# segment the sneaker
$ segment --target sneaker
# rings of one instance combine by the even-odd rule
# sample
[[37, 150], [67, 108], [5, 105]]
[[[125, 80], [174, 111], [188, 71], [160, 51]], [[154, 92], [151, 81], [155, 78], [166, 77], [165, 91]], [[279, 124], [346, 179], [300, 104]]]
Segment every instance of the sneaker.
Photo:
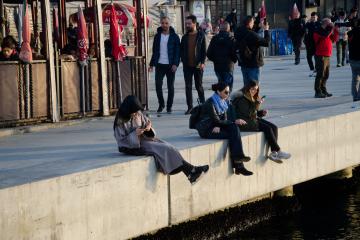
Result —
[[209, 166], [207, 165], [203, 165], [205, 166], [195, 167], [193, 170], [189, 175], [188, 178], [189, 181], [192, 185], [196, 183], [201, 177], [201, 176], [209, 170]]
[[321, 93], [316, 93], [314, 97], [317, 98], [326, 98], [326, 95], [320, 92]]
[[333, 94], [326, 92], [324, 92], [324, 95], [327, 97], [332, 97], [333, 95]]
[[157, 113], [161, 113], [163, 111], [164, 107], [165, 106], [159, 106], [157, 112]]
[[283, 163], [283, 162], [280, 158], [278, 154], [278, 152], [274, 151], [272, 151], [268, 156], [269, 159], [279, 164]]
[[341, 67], [342, 65], [341, 64], [337, 64], [336, 67]]
[[171, 114], [172, 113], [172, 109], [168, 107], [166, 111], [167, 111], [168, 114]]
[[185, 115], [189, 115], [191, 113], [192, 109], [193, 108], [188, 108], [188, 109], [185, 113]]
[[281, 151], [278, 151], [277, 153], [277, 157], [281, 159], [288, 159], [292, 156], [290, 155], [292, 154]]
[[240, 175], [241, 174], [245, 176], [249, 176], [253, 175], [253, 172], [249, 171], [244, 167], [239, 167], [235, 168], [235, 173], [236, 175]]

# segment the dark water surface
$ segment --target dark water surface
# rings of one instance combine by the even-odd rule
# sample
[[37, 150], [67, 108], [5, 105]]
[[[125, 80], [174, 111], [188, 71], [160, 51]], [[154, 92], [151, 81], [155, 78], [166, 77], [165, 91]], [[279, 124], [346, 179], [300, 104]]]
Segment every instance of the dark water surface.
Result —
[[343, 189], [344, 186], [339, 187], [330, 183], [325, 185], [323, 183], [319, 185], [310, 183], [308, 186], [302, 186], [298, 195], [302, 207], [300, 211], [287, 216], [270, 218], [271, 220], [261, 223], [245, 231], [235, 233], [225, 239], [360, 239], [360, 183], [354, 183], [351, 189]]

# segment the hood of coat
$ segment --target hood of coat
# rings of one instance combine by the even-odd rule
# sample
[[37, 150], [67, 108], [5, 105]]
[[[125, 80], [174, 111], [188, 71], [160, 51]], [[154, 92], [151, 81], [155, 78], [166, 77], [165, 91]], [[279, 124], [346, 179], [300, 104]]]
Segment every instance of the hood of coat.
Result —
[[[170, 25], [169, 32], [170, 34], [174, 34], [175, 33], [175, 29], [171, 26]], [[163, 30], [162, 27], [158, 27], [157, 29], [157, 33], [161, 34]]]

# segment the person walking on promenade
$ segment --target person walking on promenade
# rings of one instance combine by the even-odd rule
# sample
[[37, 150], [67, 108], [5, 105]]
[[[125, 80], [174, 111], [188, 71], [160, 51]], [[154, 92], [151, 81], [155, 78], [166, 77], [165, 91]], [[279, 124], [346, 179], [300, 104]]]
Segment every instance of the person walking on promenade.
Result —
[[163, 111], [165, 104], [162, 87], [163, 85], [163, 79], [166, 74], [167, 82], [168, 96], [166, 109], [167, 113], [171, 113], [174, 96], [174, 88], [175, 74], [177, 70], [178, 66], [180, 62], [180, 38], [175, 32], [174, 28], [170, 26], [170, 19], [166, 16], [161, 18], [161, 27], [158, 28], [155, 36], [154, 37], [152, 58], [151, 58], [149, 71], [152, 72], [155, 66], [155, 79], [156, 91], [159, 105], [157, 112], [159, 113]]
[[294, 19], [291, 19], [289, 22], [288, 35], [292, 42], [295, 55], [295, 65], [298, 65], [300, 62], [300, 49], [303, 37], [304, 37], [305, 31], [305, 25], [304, 21], [300, 18], [300, 14], [298, 11]]
[[234, 64], [237, 60], [235, 43], [235, 39], [230, 35], [230, 27], [229, 23], [225, 22], [220, 24], [220, 31], [217, 35], [212, 38], [207, 51], [207, 56], [209, 60], [214, 62], [214, 70], [219, 82], [224, 82], [229, 86], [231, 92], [233, 85], [233, 78]]
[[181, 155], [175, 147], [168, 143], [155, 137], [155, 132], [150, 121], [142, 112], [143, 109], [141, 104], [135, 96], [129, 95], [123, 101], [117, 113], [114, 123], [113, 129], [115, 138], [117, 142], [119, 151], [126, 154], [139, 156], [144, 155], [149, 155], [154, 157], [158, 170], [166, 174], [172, 175], [182, 171], [187, 177], [191, 184], [194, 184], [202, 174], [207, 172], [209, 168], [209, 165], [199, 166], [194, 166], [184, 160]]
[[181, 60], [183, 64], [184, 78], [185, 80], [186, 98], [188, 108], [185, 114], [190, 114], [193, 107], [192, 84], [192, 80], [194, 75], [195, 87], [198, 93], [199, 99], [201, 103], [205, 103], [205, 96], [203, 87], [202, 82], [205, 65], [206, 55], [206, 39], [205, 34], [201, 31], [197, 31], [196, 24], [196, 17], [193, 15], [189, 15], [191, 16], [186, 17], [185, 25], [187, 30], [186, 34], [182, 36], [180, 47], [180, 52]]
[[330, 97], [333, 95], [327, 91], [326, 84], [329, 77], [330, 67], [330, 58], [332, 54], [332, 50], [333, 46], [332, 43], [337, 40], [338, 36], [338, 29], [333, 24], [329, 18], [324, 18], [321, 22], [321, 27], [314, 33], [315, 49], [315, 65], [317, 74], [316, 75], [314, 88], [315, 90], [315, 98], [321, 98]]
[[360, 101], [360, 43], [360, 19], [357, 19], [357, 21], [354, 21], [353, 28], [352, 30], [348, 32], [349, 50], [349, 56], [350, 64], [352, 71], [352, 91], [353, 101]]
[[254, 26], [254, 18], [251, 16], [246, 16], [243, 22], [243, 26], [239, 27], [235, 33], [236, 44], [238, 53], [238, 63], [241, 68], [243, 77], [244, 85], [245, 85], [251, 80], [260, 80], [260, 69], [264, 64], [263, 55], [263, 49], [260, 47], [268, 47], [270, 42], [269, 28], [269, 24], [267, 23], [262, 26], [264, 30], [264, 38], [261, 37], [256, 33], [252, 30]]
[[229, 102], [227, 101], [230, 91], [229, 86], [223, 82], [211, 85], [214, 93], [201, 107], [199, 120], [196, 126], [196, 128], [201, 138], [210, 139], [228, 139], [229, 143], [230, 157], [232, 164], [232, 166], [235, 170], [235, 174], [239, 175], [240, 174], [247, 176], [254, 174], [245, 168], [243, 162], [251, 161], [250, 157], [245, 156], [242, 145], [240, 130], [237, 125], [242, 123], [238, 120], [232, 121], [232, 116], [228, 116]]
[[340, 25], [348, 22], [350, 21], [346, 20], [346, 16], [345, 11], [340, 11], [338, 15], [339, 15], [338, 19], [335, 23], [335, 25], [339, 24], [339, 37], [336, 43], [337, 57], [337, 67], [340, 67], [345, 65], [345, 59], [347, 46], [348, 42], [347, 43], [348, 38], [347, 33], [351, 28], [344, 25]]
[[307, 59], [307, 60], [310, 70], [309, 78], [310, 77], [316, 76], [316, 73], [313, 61], [313, 57], [315, 56], [315, 44], [313, 36], [315, 31], [320, 27], [320, 24], [318, 20], [318, 16], [316, 12], [312, 12], [311, 15], [310, 19], [305, 25], [305, 32], [304, 43], [306, 47]]
[[228, 15], [227, 16], [225, 20], [227, 22], [230, 24], [230, 30], [231, 32], [235, 31], [235, 30], [237, 26], [237, 11], [234, 7], [231, 11], [232, 12]]
[[231, 96], [235, 119], [241, 119], [243, 124], [240, 124], [239, 127], [241, 131], [259, 131], [264, 132], [265, 138], [269, 145], [272, 152], [268, 156], [268, 158], [278, 163], [282, 163], [282, 159], [288, 159], [292, 156], [288, 153], [281, 151], [280, 147], [277, 142], [278, 136], [278, 129], [276, 125], [261, 118], [266, 116], [268, 112], [267, 110], [260, 110], [260, 106], [263, 100], [259, 95], [259, 84], [255, 81], [251, 81], [246, 85], [242, 89], [235, 92]]

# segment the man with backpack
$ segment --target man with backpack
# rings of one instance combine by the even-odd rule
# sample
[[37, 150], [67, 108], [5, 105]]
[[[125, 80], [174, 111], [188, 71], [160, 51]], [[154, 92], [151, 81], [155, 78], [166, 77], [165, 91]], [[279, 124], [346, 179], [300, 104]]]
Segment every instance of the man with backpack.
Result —
[[310, 72], [309, 77], [315, 77], [316, 73], [313, 61], [313, 57], [315, 56], [315, 44], [313, 36], [315, 31], [320, 27], [320, 23], [318, 20], [318, 16], [316, 12], [312, 12], [310, 20], [305, 24], [305, 34], [304, 43], [306, 47], [307, 59], [308, 64], [310, 69]]
[[260, 81], [260, 69], [264, 64], [263, 55], [263, 51], [261, 47], [268, 47], [270, 42], [269, 28], [269, 24], [267, 23], [263, 25], [264, 33], [264, 37], [260, 37], [257, 33], [252, 30], [254, 26], [254, 17], [250, 16], [246, 16], [241, 27], [239, 27], [235, 33], [235, 36], [238, 54], [238, 62], [241, 67], [242, 72], [243, 76], [244, 85], [245, 85], [252, 80]]

